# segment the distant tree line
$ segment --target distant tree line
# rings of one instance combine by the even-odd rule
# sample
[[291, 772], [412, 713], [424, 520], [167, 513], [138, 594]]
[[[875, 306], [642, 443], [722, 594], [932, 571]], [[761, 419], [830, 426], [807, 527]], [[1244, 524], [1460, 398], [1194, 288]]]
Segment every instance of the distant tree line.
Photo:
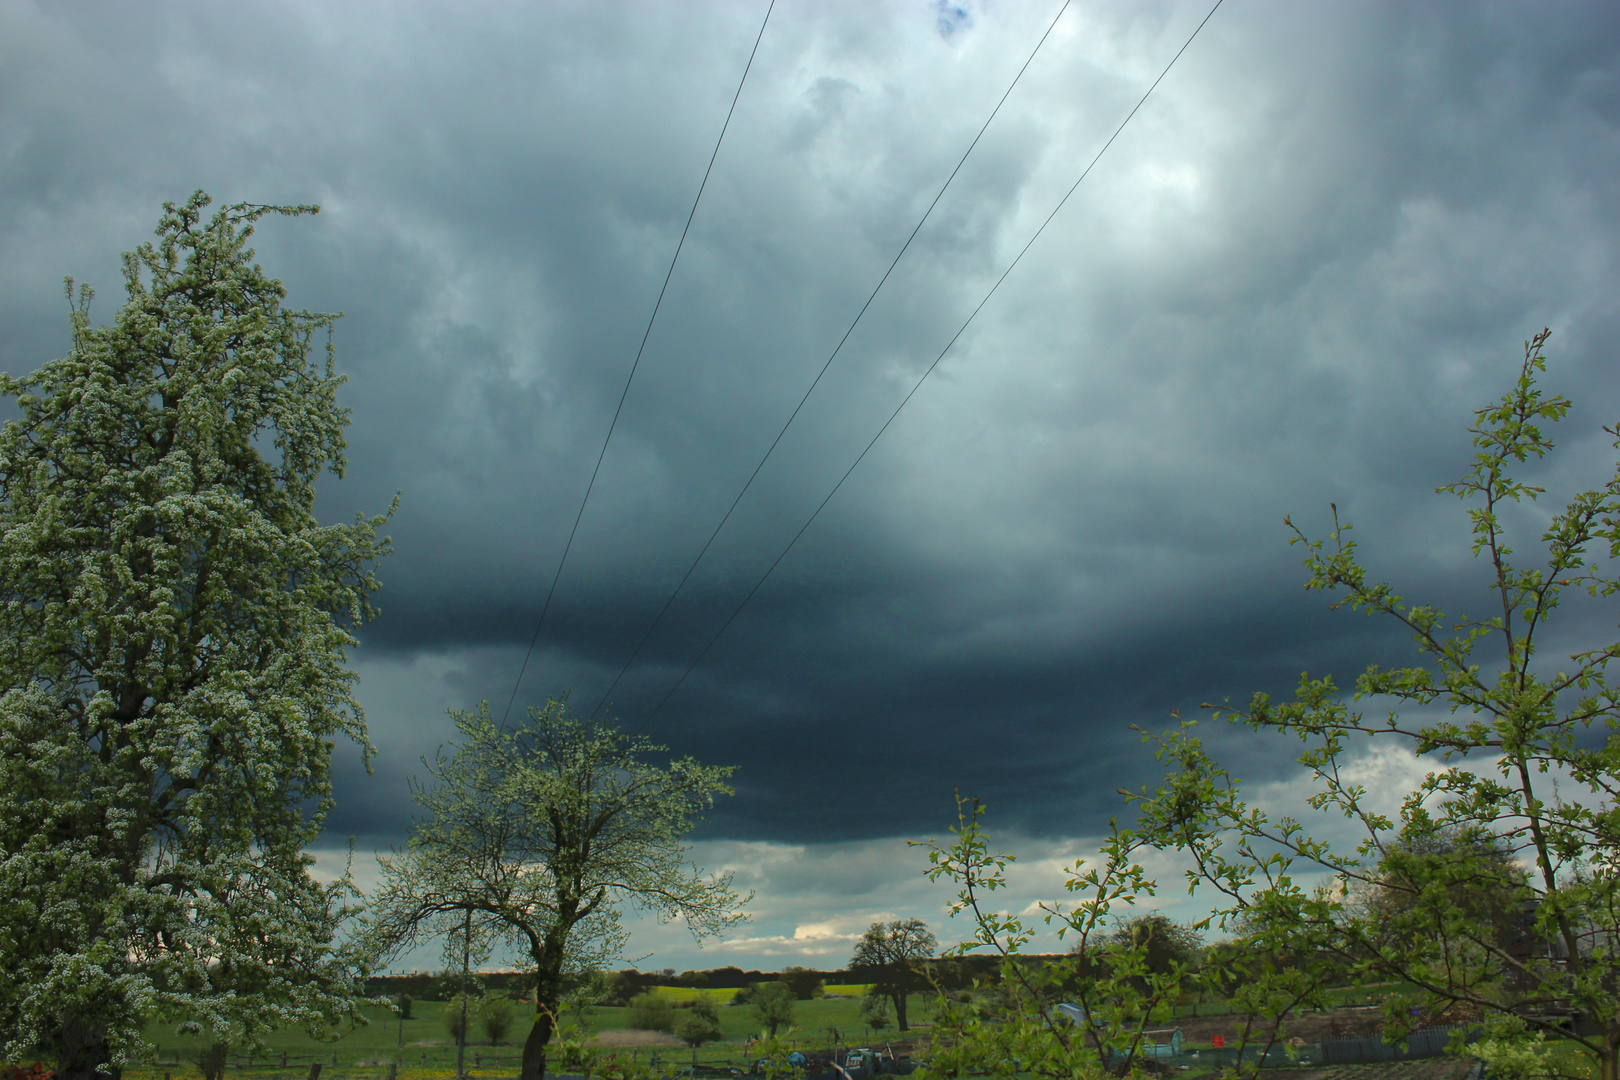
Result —
[[[699, 971], [645, 971], [630, 969], [575, 978], [569, 989], [576, 990], [605, 975], [629, 989], [629, 997], [655, 987], [678, 987], [704, 989], [737, 989], [777, 981], [789, 981], [800, 972], [827, 986], [862, 984], [874, 981], [871, 970], [846, 968], [832, 969], [790, 968], [775, 972], [727, 966]], [[415, 972], [403, 974], [369, 976], [365, 983], [366, 997], [407, 995], [418, 1000], [448, 1000], [459, 992], [459, 972]], [[926, 959], [915, 962], [925, 984], [953, 991], [970, 989], [978, 980], [999, 978], [999, 963], [990, 957], [967, 956]], [[532, 994], [533, 976], [521, 971], [476, 972], [476, 985], [490, 991], [522, 998]], [[1046, 958], [1033, 953], [1025, 959], [1035, 963]]]

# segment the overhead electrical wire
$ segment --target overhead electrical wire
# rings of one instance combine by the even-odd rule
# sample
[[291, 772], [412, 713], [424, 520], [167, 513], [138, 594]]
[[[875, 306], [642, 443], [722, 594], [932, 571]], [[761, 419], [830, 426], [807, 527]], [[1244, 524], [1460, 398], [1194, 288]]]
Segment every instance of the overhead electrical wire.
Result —
[[561, 574], [575, 539], [607, 451], [669, 284], [738, 102], [774, 8], [775, 0], [770, 1], [743, 72], [670, 263], [617, 405], [544, 602], [501, 721], [504, 728], [516, 698], [554, 597]]
[[698, 566], [702, 561], [771, 456], [899, 263], [1003, 105], [1019, 82], [1072, 0], [1064, 0], [1057, 13], [1013, 79], [900, 249], [779, 431], [726, 511], [632, 652], [590, 714], [593, 718], [607, 703], [610, 696], [638, 657]]
[[931, 374], [1069, 199], [1219, 8], [1224, 0], [1216, 0], [1214, 5], [1071, 186], [947, 343], [841, 477], [741, 601], [686, 668], [680, 677], [642, 722], [643, 727], [652, 720], [682, 685], [785, 558]]

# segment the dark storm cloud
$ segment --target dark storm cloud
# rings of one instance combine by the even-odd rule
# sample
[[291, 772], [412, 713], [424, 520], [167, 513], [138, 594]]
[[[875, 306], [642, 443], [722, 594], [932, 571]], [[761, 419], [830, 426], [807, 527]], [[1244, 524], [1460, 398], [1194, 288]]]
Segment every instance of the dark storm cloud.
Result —
[[[1620, 27], [1610, 5], [1310, 6], [1229, 1], [824, 515], [647, 731], [679, 751], [743, 767], [713, 837], [804, 842], [937, 832], [955, 786], [984, 796], [1025, 833], [1088, 836], [1117, 806], [1111, 792], [1152, 774], [1130, 723], [1156, 727], [1206, 700], [1288, 691], [1302, 668], [1339, 674], [1402, 658], [1403, 637], [1306, 596], [1282, 516], [1324, 534], [1329, 501], [1355, 522], [1377, 573], [1451, 606], [1482, 603], [1458, 505], [1431, 493], [1466, 469], [1469, 413], [1506, 389], [1520, 340], [1553, 325], [1553, 385], [1578, 401], [1547, 480], [1554, 493], [1599, 482], [1613, 457], [1596, 426], [1616, 418]], [[337, 337], [353, 417], [349, 478], [322, 491], [327, 517], [377, 509], [403, 489], [378, 621], [356, 661], [380, 757], [370, 778], [345, 756], [335, 832], [397, 838], [407, 808], [403, 777], [449, 733], [442, 709], [505, 700], [763, 7], [11, 5], [0, 8], [0, 223], [6, 247], [0, 365], [20, 372], [66, 348], [57, 281], [68, 272], [102, 286], [101, 317], [113, 310], [115, 255], [146, 238], [160, 203], [204, 186], [222, 200], [320, 201], [319, 219], [264, 225], [257, 250], [301, 304], [347, 312]], [[526, 678], [524, 701], [567, 690], [586, 709], [602, 694], [1052, 15], [1055, 5], [917, 3], [780, 6], [766, 32]], [[1201, 17], [1195, 5], [1075, 4], [612, 700], [637, 728], [927, 365]], [[1250, 777], [1273, 775], [1278, 752], [1220, 735]], [[1570, 632], [1613, 624], [1606, 610], [1576, 609]]]

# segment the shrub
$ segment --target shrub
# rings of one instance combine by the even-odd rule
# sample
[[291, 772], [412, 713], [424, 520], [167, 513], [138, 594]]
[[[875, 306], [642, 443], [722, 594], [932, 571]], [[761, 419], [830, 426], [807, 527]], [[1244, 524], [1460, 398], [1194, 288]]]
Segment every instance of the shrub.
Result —
[[673, 1033], [694, 1049], [707, 1042], [715, 1041], [721, 1038], [721, 1028], [716, 1009], [712, 1003], [706, 1000], [694, 1001], [674, 1029]]
[[[452, 1040], [460, 1042], [463, 1036], [462, 1025], [462, 995], [456, 994], [444, 1005], [443, 1016], [444, 1022]], [[468, 995], [466, 1014], [469, 1019], [475, 1019], [478, 1014], [480, 1003], [479, 999]]]
[[887, 996], [876, 992], [874, 988], [861, 1000], [860, 1015], [864, 1023], [875, 1031], [881, 1031], [889, 1026], [891, 1021]]
[[500, 1043], [508, 1033], [513, 1023], [515, 1011], [512, 1000], [505, 995], [497, 994], [485, 998], [479, 1011], [478, 1018], [492, 1045]]
[[668, 1000], [652, 993], [643, 993], [632, 998], [629, 1003], [628, 1025], [632, 1028], [673, 1033], [675, 1024], [674, 1009]]

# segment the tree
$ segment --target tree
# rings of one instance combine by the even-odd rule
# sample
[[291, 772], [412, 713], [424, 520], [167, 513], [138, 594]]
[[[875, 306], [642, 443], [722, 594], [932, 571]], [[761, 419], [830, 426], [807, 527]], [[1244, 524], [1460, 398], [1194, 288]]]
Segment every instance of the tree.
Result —
[[1384, 860], [1392, 872], [1366, 880], [1346, 882], [1345, 909], [1373, 933], [1381, 947], [1411, 947], [1432, 930], [1421, 899], [1404, 886], [1404, 880], [1422, 874], [1421, 864], [1466, 861], [1476, 868], [1473, 882], [1453, 884], [1451, 900], [1465, 917], [1500, 947], [1512, 949], [1524, 934], [1523, 911], [1527, 873], [1508, 844], [1499, 837], [1473, 829], [1440, 828], [1429, 834], [1391, 841]]
[[604, 1006], [624, 1006], [633, 993], [634, 985], [629, 976], [623, 972], [607, 971], [594, 974], [590, 983], [591, 1003]]
[[675, 1023], [674, 1034], [692, 1048], [694, 1065], [698, 1047], [705, 1043], [720, 1040], [722, 1032], [717, 1010], [708, 997], [700, 997], [682, 1011], [684, 1015]]
[[[974, 936], [947, 951], [982, 971], [984, 956], [994, 961], [996, 978], [979, 977], [972, 1000], [959, 1003], [941, 986], [936, 1000], [931, 1075], [943, 1077], [1025, 1074], [1053, 1079], [1140, 1073], [1143, 1033], [1170, 1017], [1186, 968], [1173, 960], [1164, 972], [1149, 969], [1149, 934], [1121, 933], [1113, 915], [1153, 895], [1156, 886], [1136, 859], [1149, 842], [1112, 822], [1094, 865], [1078, 862], [1066, 869], [1063, 887], [1074, 899], [1068, 906], [1041, 902], [1040, 918], [1074, 946], [1066, 956], [1031, 958], [1023, 952], [1036, 934], [1021, 917], [993, 909], [994, 894], [1006, 887], [1005, 869], [1015, 856], [993, 849], [981, 822], [985, 809], [977, 800], [958, 797], [958, 821], [951, 842], [927, 841], [930, 880], [950, 880], [959, 887], [949, 914], [967, 916]], [[1238, 1050], [1246, 1048], [1252, 1032], [1244, 1027]], [[1249, 1003], [1268, 1008], [1287, 1008], [1287, 1002]]]
[[756, 1021], [767, 1028], [770, 1037], [774, 1038], [780, 1028], [791, 1024], [796, 997], [790, 987], [784, 982], [777, 981], [761, 984], [752, 995], [749, 1004]]
[[[1602, 487], [1575, 495], [1560, 512], [1536, 517], [1525, 510], [1543, 492], [1509, 474], [1554, 447], [1541, 426], [1562, 420], [1572, 404], [1535, 386], [1544, 369], [1545, 330], [1527, 343], [1517, 381], [1500, 401], [1475, 413], [1473, 466], [1462, 479], [1439, 490], [1468, 500], [1472, 547], [1490, 586], [1487, 616], [1449, 618], [1433, 606], [1413, 603], [1368, 575], [1336, 510], [1327, 540], [1312, 540], [1296, 527], [1292, 542], [1304, 544], [1310, 589], [1335, 594], [1334, 605], [1391, 620], [1411, 634], [1421, 659], [1413, 667], [1365, 669], [1349, 702], [1330, 677], [1302, 676], [1292, 701], [1278, 703], [1259, 693], [1242, 709], [1215, 709], [1217, 716], [1303, 742], [1298, 760], [1315, 788], [1310, 807], [1348, 820], [1360, 833], [1359, 846], [1350, 850], [1312, 838], [1294, 817], [1276, 818], [1244, 802], [1239, 784], [1207, 753], [1188, 725], [1159, 739], [1159, 754], [1176, 769], [1161, 787], [1141, 797], [1143, 836], [1193, 855], [1192, 886], [1211, 889], [1252, 954], [1296, 957], [1299, 979], [1396, 980], [1404, 990], [1387, 998], [1386, 1038], [1459, 1008], [1484, 1015], [1485, 1037], [1469, 1051], [1487, 1060], [1492, 1075], [1555, 1077], [1584, 1070], [1583, 1052], [1598, 1061], [1601, 1080], [1616, 1080], [1620, 1044], [1620, 825], [1613, 802], [1620, 781], [1620, 693], [1605, 680], [1620, 643], [1560, 641], [1566, 658], [1554, 664], [1538, 657], [1565, 589], [1579, 588], [1598, 600], [1620, 592], [1620, 468]], [[1394, 813], [1384, 813], [1344, 769], [1362, 736], [1404, 743], [1430, 770]], [[1541, 534], [1541, 566], [1518, 564], [1510, 535], [1528, 527]], [[1307, 889], [1300, 877], [1326, 871], [1333, 884]], [[1365, 716], [1352, 702], [1376, 699], [1379, 713]]]
[[510, 1030], [514, 1020], [514, 1005], [512, 999], [503, 994], [492, 994], [484, 998], [479, 1011], [479, 1020], [492, 1046], [500, 1043], [506, 1036]]
[[797, 1000], [811, 1000], [824, 994], [824, 981], [817, 972], [797, 965], [788, 967], [781, 973], [780, 982], [788, 986]]
[[860, 1007], [860, 1018], [871, 1028], [876, 1031], [881, 1031], [888, 1027], [890, 1022], [888, 999], [874, 987], [863, 997]]
[[281, 307], [286, 291], [255, 264], [246, 242], [263, 216], [314, 214], [316, 207], [231, 206], [206, 219], [201, 191], [181, 205], [165, 204], [156, 239], [123, 257], [127, 300], [108, 327], [91, 326], [88, 287], [70, 293], [71, 352], [21, 379], [0, 374], [0, 389], [20, 413], [0, 434], [0, 861], [0, 1059], [52, 1058], [63, 1080], [112, 1075], [144, 1055], [143, 1021], [160, 1016], [221, 1044], [257, 1041], [270, 1027], [293, 1023], [328, 1032], [354, 1007], [357, 956], [338, 940], [350, 883], [317, 884], [306, 853], [332, 804], [329, 764], [338, 736], [370, 749], [346, 661], [354, 627], [370, 618], [381, 517], [324, 527], [314, 517], [315, 480], [325, 469], [341, 476], [347, 410], [340, 408], [330, 344], [323, 364], [310, 359], [310, 339], [337, 317]]
[[427, 816], [412, 828], [404, 853], [382, 859], [383, 880], [370, 916], [368, 935], [383, 955], [410, 945], [424, 935], [455, 931], [469, 914], [481, 950], [500, 944], [528, 958], [536, 978], [536, 1021], [523, 1048], [523, 1080], [540, 1080], [568, 977], [599, 968], [618, 956], [625, 940], [619, 913], [626, 903], [684, 923], [697, 940], [719, 934], [745, 919], [729, 874], [707, 878], [689, 862], [684, 839], [717, 795], [731, 793], [724, 781], [733, 770], [681, 758], [660, 767], [643, 759], [664, 749], [612, 727], [576, 719], [561, 701], [532, 709], [512, 731], [495, 725], [483, 704], [475, 711], [453, 713], [461, 743], [426, 763], [430, 781], [412, 787]]
[[[1203, 943], [1203, 936], [1196, 927], [1177, 923], [1160, 913], [1148, 912], [1128, 919], [1116, 927], [1108, 937], [1117, 945], [1139, 947], [1146, 974], [1163, 976], [1175, 971], [1188, 971], [1194, 966]], [[1147, 984], [1145, 976], [1137, 979], [1137, 986], [1145, 992]]]
[[933, 957], [937, 949], [937, 940], [920, 919], [907, 919], [872, 923], [857, 945], [850, 964], [851, 969], [868, 969], [876, 976], [875, 983], [880, 992], [889, 996], [894, 1005], [898, 1028], [901, 1032], [908, 1030], [906, 1005], [908, 993], [924, 985], [913, 969], [913, 962]]

